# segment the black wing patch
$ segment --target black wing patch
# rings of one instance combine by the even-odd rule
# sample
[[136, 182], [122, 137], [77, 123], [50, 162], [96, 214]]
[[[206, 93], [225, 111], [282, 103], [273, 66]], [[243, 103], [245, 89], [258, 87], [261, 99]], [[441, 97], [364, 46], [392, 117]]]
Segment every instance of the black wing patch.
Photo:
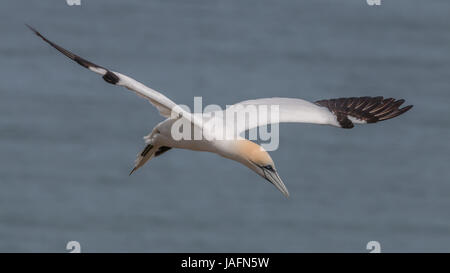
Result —
[[45, 37], [39, 32], [32, 27], [28, 25], [26, 25], [28, 28], [50, 45], [69, 58], [73, 60], [82, 66], [89, 69], [92, 68], [98, 68], [103, 69], [106, 71], [102, 78], [107, 82], [113, 84], [117, 84], [115, 83], [119, 82], [119, 77], [115, 74], [107, 69], [101, 66], [95, 64], [63, 48], [49, 40]]
[[335, 114], [339, 123], [342, 128], [353, 128], [354, 124], [348, 117], [353, 117], [357, 119], [365, 121], [368, 123], [373, 123], [393, 118], [402, 114], [411, 109], [414, 105], [410, 105], [402, 108], [398, 108], [404, 103], [403, 99], [398, 100], [391, 98], [384, 99], [384, 98], [380, 96], [378, 97], [360, 97], [342, 98], [316, 101], [315, 103], [320, 106], [327, 107], [331, 112]]
[[158, 149], [155, 153], [155, 157], [159, 156], [164, 153], [170, 150], [171, 148], [172, 150], [172, 147], [162, 146], [158, 148]]

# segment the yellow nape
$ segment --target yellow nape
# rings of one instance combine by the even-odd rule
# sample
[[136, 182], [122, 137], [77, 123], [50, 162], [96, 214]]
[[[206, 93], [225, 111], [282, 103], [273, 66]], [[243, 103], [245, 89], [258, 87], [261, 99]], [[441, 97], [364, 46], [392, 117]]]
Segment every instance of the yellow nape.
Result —
[[265, 150], [264, 148], [257, 144], [251, 141], [247, 140], [238, 140], [238, 150], [240, 154], [248, 159], [254, 163], [261, 166], [270, 165], [268, 164], [273, 165], [273, 162], [270, 156]]

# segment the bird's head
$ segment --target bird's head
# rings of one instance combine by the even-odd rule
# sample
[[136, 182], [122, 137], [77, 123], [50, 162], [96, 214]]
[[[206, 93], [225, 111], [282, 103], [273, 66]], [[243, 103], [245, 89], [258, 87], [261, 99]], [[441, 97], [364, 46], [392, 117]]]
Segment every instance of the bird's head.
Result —
[[289, 193], [286, 187], [282, 181], [276, 170], [274, 163], [272, 159], [265, 149], [259, 145], [251, 141], [247, 140], [239, 140], [237, 145], [237, 149], [238, 161], [239, 161], [251, 169], [265, 179], [271, 183], [287, 197], [289, 197]]

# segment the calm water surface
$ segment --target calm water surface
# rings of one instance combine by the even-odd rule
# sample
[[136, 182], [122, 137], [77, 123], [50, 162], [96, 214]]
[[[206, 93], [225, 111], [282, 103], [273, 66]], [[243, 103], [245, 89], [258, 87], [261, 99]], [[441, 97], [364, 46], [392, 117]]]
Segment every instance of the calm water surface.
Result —
[[[367, 241], [379, 240], [383, 251], [450, 251], [450, 36], [450, 1], [382, 1], [381, 7], [369, 7], [363, 0], [337, 1], [260, 0], [82, 1], [82, 7], [68, 7], [64, 1], [20, 1], [5, 0], [0, 11], [0, 212], [0, 251], [31, 252], [65, 252], [65, 244], [71, 240], [80, 241], [83, 251], [156, 252], [204, 251], [263, 252], [364, 252]], [[31, 24], [60, 44], [95, 62], [130, 75], [167, 95], [178, 103], [192, 105], [194, 96], [202, 96], [204, 105], [214, 103], [224, 106], [246, 99], [276, 96], [296, 97], [312, 100], [345, 96], [381, 95], [405, 99], [416, 107], [402, 117], [379, 124], [347, 130], [303, 124], [281, 124], [280, 148], [271, 154], [291, 194], [288, 201], [272, 186], [246, 168], [212, 154], [173, 150], [154, 160], [129, 178], [135, 155], [143, 148], [142, 138], [162, 119], [151, 105], [130, 92], [106, 84], [96, 75], [72, 63], [31, 34], [23, 24]]]

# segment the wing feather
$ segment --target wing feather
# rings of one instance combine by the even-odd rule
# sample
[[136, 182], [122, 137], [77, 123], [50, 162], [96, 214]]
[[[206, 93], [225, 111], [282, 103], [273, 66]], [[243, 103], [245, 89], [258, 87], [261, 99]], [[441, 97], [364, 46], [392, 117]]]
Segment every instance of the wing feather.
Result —
[[[402, 108], [398, 108], [404, 103], [404, 99], [396, 100], [392, 98], [385, 99], [381, 96], [375, 97], [369, 97], [356, 97], [320, 100], [313, 103], [301, 99], [289, 98], [267, 98], [243, 101], [229, 107], [226, 111], [234, 111], [241, 113], [247, 111], [245, 107], [251, 105], [259, 107], [263, 106], [277, 106], [279, 111], [278, 120], [274, 122], [267, 119], [263, 119], [237, 120], [243, 126], [237, 126], [240, 128], [239, 133], [260, 126], [276, 123], [307, 123], [329, 125], [344, 128], [353, 128], [355, 123], [359, 124], [372, 123], [389, 119], [396, 117], [410, 110], [414, 106], [410, 105]], [[227, 116], [223, 113], [222, 116]]]
[[172, 114], [176, 116], [182, 116], [189, 119], [196, 124], [198, 124], [190, 114], [184, 110], [171, 100], [162, 94], [129, 77], [118, 72], [112, 71], [106, 68], [93, 63], [73, 53], [49, 40], [31, 26], [27, 25], [28, 28], [33, 31], [36, 35], [44, 40], [44, 41], [69, 58], [73, 60], [82, 66], [98, 74], [100, 74], [105, 81], [111, 84], [125, 87], [140, 96], [149, 100], [149, 102], [156, 107], [161, 115], [167, 118], [170, 118]]
[[410, 105], [402, 108], [398, 108], [406, 101], [402, 99], [397, 100], [392, 98], [385, 99], [380, 96], [378, 97], [369, 97], [351, 98], [346, 100], [338, 99], [324, 100], [316, 101], [316, 104], [326, 108], [337, 116], [339, 124], [343, 128], [353, 128], [354, 126], [353, 122], [358, 123], [374, 123], [396, 117], [410, 110], [414, 106]]

